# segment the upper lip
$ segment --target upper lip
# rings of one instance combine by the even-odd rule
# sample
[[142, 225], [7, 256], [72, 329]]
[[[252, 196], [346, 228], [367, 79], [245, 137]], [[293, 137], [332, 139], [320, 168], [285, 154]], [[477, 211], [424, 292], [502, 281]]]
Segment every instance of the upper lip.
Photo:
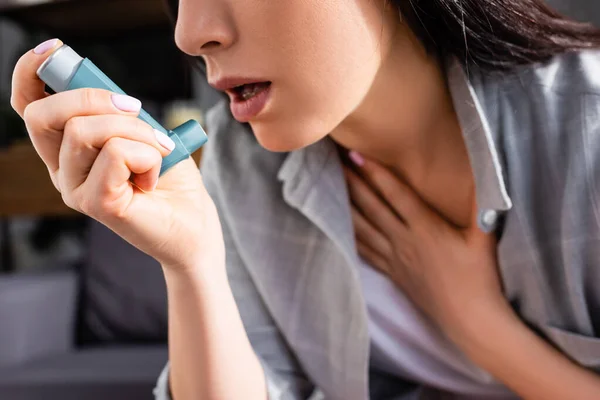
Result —
[[234, 77], [226, 77], [216, 80], [210, 80], [209, 83], [210, 86], [218, 90], [225, 92], [242, 85], [263, 82], [268, 82], [267, 80], [255, 79], [256, 78]]

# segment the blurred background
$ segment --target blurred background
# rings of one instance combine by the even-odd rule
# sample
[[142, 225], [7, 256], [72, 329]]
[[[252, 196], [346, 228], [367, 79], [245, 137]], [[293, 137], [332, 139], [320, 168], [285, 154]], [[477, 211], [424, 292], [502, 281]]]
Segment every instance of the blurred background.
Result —
[[[19, 57], [46, 39], [58, 37], [84, 57], [88, 57], [126, 92], [140, 99], [145, 109], [167, 128], [173, 128], [192, 118], [203, 121], [203, 112], [215, 102], [216, 96], [174, 46], [171, 24], [161, 0], [0, 0], [0, 399], [151, 399], [155, 380], [167, 360], [166, 340], [167, 336], [166, 296], [161, 270], [157, 263], [122, 240], [102, 225], [67, 208], [51, 183], [46, 169], [32, 147], [22, 121], [10, 106], [11, 77], [14, 66]], [[201, 153], [193, 155], [198, 162]]]
[[[154, 383], [167, 358], [167, 326], [166, 295], [161, 271], [157, 263], [122, 240], [102, 225], [67, 208], [52, 185], [45, 167], [31, 145], [22, 121], [9, 105], [12, 70], [19, 57], [46, 39], [58, 37], [96, 64], [126, 92], [142, 100], [145, 109], [167, 128], [173, 128], [191, 118], [203, 121], [203, 115], [218, 97], [178, 51], [173, 42], [171, 25], [161, 0], [0, 0], [0, 400], [41, 399], [151, 399]], [[547, 0], [551, 5], [574, 18], [600, 25], [600, 2], [588, 0]], [[198, 161], [202, 155], [199, 151], [194, 157]]]

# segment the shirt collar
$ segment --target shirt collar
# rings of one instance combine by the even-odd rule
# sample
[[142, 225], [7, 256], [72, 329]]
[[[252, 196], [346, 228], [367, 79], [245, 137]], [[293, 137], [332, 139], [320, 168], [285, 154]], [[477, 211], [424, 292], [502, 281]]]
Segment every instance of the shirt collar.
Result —
[[456, 113], [458, 117], [474, 176], [478, 209], [482, 211], [490, 210], [497, 211], [506, 211], [512, 207], [512, 201], [507, 191], [506, 184], [496, 145], [493, 139], [492, 133], [484, 111], [474, 89], [461, 64], [455, 59], [449, 63], [447, 70], [447, 78]]

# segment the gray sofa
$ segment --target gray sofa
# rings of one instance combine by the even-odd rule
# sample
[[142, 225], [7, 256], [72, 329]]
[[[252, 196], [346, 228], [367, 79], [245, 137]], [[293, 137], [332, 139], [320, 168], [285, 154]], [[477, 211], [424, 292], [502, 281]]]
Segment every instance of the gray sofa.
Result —
[[557, 10], [573, 18], [581, 21], [590, 22], [600, 27], [600, 2], [592, 0], [546, 0], [546, 2]]
[[90, 220], [88, 240], [89, 252], [83, 265], [55, 268], [54, 272], [16, 275], [0, 277], [0, 400], [74, 399], [122, 400], [153, 399], [152, 390], [158, 376], [168, 357], [166, 342], [167, 330], [166, 295], [162, 273], [155, 261], [132, 247], [102, 225]]

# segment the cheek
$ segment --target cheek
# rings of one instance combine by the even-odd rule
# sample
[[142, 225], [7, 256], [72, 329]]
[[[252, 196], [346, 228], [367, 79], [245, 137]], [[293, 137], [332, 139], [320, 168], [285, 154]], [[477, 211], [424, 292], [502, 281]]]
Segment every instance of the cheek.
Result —
[[327, 53], [321, 54], [313, 53], [311, 57], [313, 62], [289, 75], [285, 83], [281, 83], [273, 95], [273, 105], [270, 115], [251, 124], [260, 144], [273, 151], [289, 151], [308, 146], [328, 135], [361, 104], [369, 90], [377, 70], [378, 63], [367, 60], [356, 60], [353, 54], [344, 55]]
[[[277, 91], [274, 91], [271, 110], [265, 117], [250, 123], [258, 140], [266, 148], [276, 151], [287, 151], [307, 146], [326, 136], [358, 107], [368, 92], [379, 68], [381, 56], [381, 11], [374, 6], [372, 1], [307, 0], [291, 1], [286, 3], [287, 16], [276, 20], [284, 22], [285, 28], [278, 23], [271, 23], [270, 28], [277, 27], [277, 35], [271, 35], [270, 48], [277, 48], [272, 65], [277, 65]], [[373, 8], [365, 10], [365, 4]]]
[[[298, 71], [296, 78], [290, 83], [279, 87], [277, 91], [273, 93], [273, 106], [268, 114], [263, 118], [251, 122], [254, 133], [262, 146], [272, 151], [290, 151], [305, 147], [316, 142], [329, 134], [360, 105], [370, 87], [377, 68], [363, 62], [354, 65], [356, 67], [335, 70], [335, 76], [323, 74], [311, 69]], [[330, 60], [321, 60], [325, 63]]]

